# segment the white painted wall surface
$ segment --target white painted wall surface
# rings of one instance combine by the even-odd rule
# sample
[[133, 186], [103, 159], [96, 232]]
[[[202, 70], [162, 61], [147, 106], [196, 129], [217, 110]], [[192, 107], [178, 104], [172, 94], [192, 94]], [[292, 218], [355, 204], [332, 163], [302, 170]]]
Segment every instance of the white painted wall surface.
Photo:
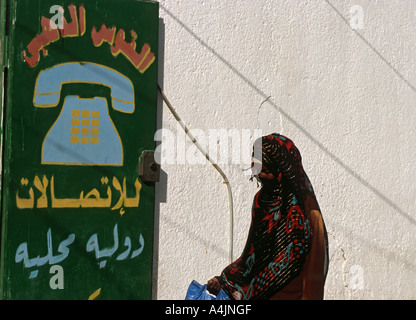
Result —
[[[161, 36], [161, 50], [159, 54], [160, 84], [186, 125], [208, 137], [209, 129], [263, 130], [264, 134], [278, 132], [291, 138], [301, 151], [305, 168], [313, 184], [328, 229], [330, 253], [330, 267], [325, 290], [325, 299], [416, 299], [416, 146], [416, 2], [412, 0], [246, 0], [230, 1], [208, 0], [160, 0]], [[220, 273], [228, 263], [229, 224], [227, 190], [220, 175], [209, 163], [193, 165], [172, 163], [162, 165], [162, 180], [157, 185], [154, 282], [154, 299], [184, 299], [189, 284], [193, 279], [203, 283]], [[221, 164], [231, 184], [234, 202], [233, 257], [238, 258], [244, 246], [250, 222], [250, 209], [257, 186], [242, 171], [246, 164]], [[176, 133], [178, 125], [166, 106], [160, 103], [160, 127]], [[354, 5], [361, 6], [363, 15], [356, 11]], [[186, 151], [193, 144], [187, 140]]]

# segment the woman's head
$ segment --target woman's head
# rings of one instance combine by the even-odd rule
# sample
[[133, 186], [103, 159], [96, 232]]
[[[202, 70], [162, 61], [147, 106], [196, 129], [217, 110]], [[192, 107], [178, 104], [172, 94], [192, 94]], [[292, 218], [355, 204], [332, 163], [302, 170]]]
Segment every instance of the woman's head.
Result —
[[252, 175], [264, 185], [273, 183], [273, 181], [277, 181], [281, 176], [281, 175], [292, 171], [296, 168], [303, 170], [299, 165], [301, 162], [300, 152], [289, 138], [275, 133], [273, 134], [267, 135], [257, 139], [254, 144], [253, 148], [252, 169]]

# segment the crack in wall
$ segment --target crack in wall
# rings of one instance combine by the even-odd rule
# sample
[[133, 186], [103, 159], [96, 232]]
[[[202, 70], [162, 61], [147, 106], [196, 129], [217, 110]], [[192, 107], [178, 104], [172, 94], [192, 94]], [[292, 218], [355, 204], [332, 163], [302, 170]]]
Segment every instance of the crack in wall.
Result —
[[342, 274], [342, 278], [344, 285], [345, 288], [351, 290], [348, 282], [347, 275], [349, 274], [349, 270], [347, 273], [345, 270], [348, 260], [346, 256], [346, 252], [343, 247], [339, 243], [335, 235], [330, 232], [326, 233], [333, 239], [337, 246], [336, 250], [333, 253], [329, 259], [329, 265], [331, 265], [331, 263], [334, 259], [335, 255], [338, 251], [341, 253], [341, 257], [343, 261], [341, 269]]

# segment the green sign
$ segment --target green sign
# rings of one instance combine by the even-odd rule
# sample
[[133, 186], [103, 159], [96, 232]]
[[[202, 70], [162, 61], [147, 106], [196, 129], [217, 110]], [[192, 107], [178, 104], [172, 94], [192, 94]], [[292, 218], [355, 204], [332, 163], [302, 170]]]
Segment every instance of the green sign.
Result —
[[150, 299], [153, 241], [154, 186], [145, 184], [138, 176], [140, 156], [144, 150], [154, 150], [154, 133], [156, 129], [158, 24], [158, 3], [154, 1], [113, 0], [81, 1], [47, 0], [25, 1], [10, 1], [4, 44], [5, 54], [3, 63], [6, 71], [4, 115], [2, 194], [1, 275], [1, 299]]

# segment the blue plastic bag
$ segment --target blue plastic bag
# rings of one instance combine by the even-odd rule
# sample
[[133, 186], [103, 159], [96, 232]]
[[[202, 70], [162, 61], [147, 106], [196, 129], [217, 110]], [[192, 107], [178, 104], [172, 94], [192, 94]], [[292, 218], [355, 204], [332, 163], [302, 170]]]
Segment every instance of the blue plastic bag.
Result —
[[202, 285], [196, 281], [194, 279], [189, 286], [185, 299], [186, 300], [230, 300], [230, 299], [226, 293], [221, 289], [216, 297], [208, 293], [207, 289], [207, 285]]

